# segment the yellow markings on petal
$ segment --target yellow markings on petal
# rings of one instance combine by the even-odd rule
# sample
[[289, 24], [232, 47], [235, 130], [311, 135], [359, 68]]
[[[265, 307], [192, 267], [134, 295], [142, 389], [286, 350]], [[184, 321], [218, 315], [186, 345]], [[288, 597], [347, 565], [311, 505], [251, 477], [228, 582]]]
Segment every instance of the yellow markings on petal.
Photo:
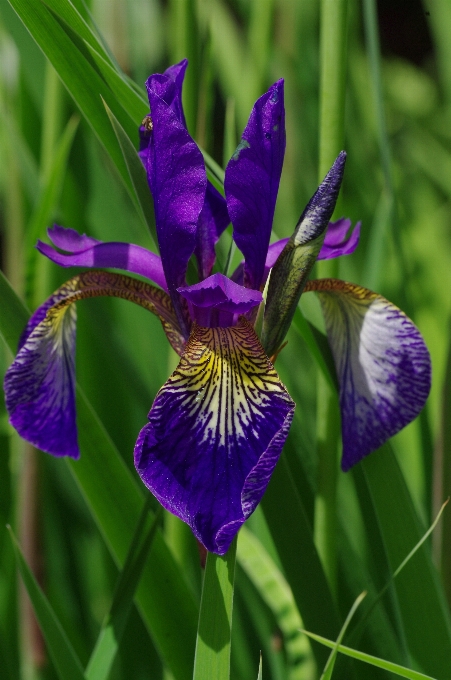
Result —
[[264, 409], [269, 406], [273, 397], [277, 394], [284, 400], [291, 400], [275, 370], [266, 355], [252, 327], [243, 316], [236, 327], [220, 328], [205, 328], [195, 325], [179, 365], [166, 384], [163, 389], [187, 394], [184, 403], [188, 415], [201, 424], [201, 442], [211, 439], [218, 445], [227, 446], [229, 438], [239, 439], [251, 435], [258, 437], [257, 428], [252, 427], [254, 423], [264, 417]]

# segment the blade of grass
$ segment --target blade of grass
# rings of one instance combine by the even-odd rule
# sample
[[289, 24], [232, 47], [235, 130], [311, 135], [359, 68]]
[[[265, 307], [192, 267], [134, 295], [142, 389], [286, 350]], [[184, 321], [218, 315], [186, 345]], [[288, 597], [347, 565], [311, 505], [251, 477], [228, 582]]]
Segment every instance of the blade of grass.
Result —
[[[422, 544], [397, 579], [395, 583], [404, 629], [410, 652], [421, 667], [441, 680], [447, 678], [445, 669], [449, 667], [451, 656], [451, 622], [446, 600], [427, 546]], [[398, 464], [388, 442], [376, 452], [362, 461], [362, 465], [390, 565], [393, 571], [401, 564], [424, 534], [414, 508], [412, 500]]]
[[133, 602], [134, 595], [142, 574], [162, 513], [162, 507], [155, 515], [149, 527], [148, 522], [151, 496], [149, 496], [144, 506], [126, 558], [116, 586], [110, 611], [107, 615], [85, 671], [86, 680], [108, 680], [109, 674], [120, 644]]
[[[364, 662], [395, 674], [395, 675], [406, 678], [409, 680], [436, 680], [435, 678], [399, 665], [339, 644], [338, 648], [338, 652], [360, 661]], [[336, 643], [323, 637], [303, 629], [303, 631], [308, 637], [328, 647], [333, 649]]]
[[194, 668], [193, 680], [229, 680], [230, 670], [230, 649], [236, 550], [237, 537], [235, 537], [227, 553], [222, 557], [209, 552], [207, 557], [199, 618]]
[[58, 143], [53, 155], [44, 180], [43, 191], [27, 226], [25, 237], [26, 269], [25, 268], [26, 287], [25, 296], [33, 309], [40, 302], [34, 299], [34, 292], [36, 288], [36, 264], [38, 253], [34, 247], [38, 239], [44, 237], [46, 228], [49, 224], [60, 194], [64, 179], [65, 170], [72, 145], [79, 122], [78, 116], [73, 116], [69, 121]]
[[24, 584], [33, 606], [34, 611], [47, 645], [48, 650], [60, 680], [84, 680], [83, 668], [54, 611], [25, 561], [19, 545], [10, 527], [8, 526], [19, 569]]
[[237, 551], [237, 559], [239, 564], [253, 584], [263, 600], [271, 610], [283, 635], [288, 664], [293, 669], [299, 666], [305, 667], [309, 662], [308, 658], [311, 654], [304, 636], [298, 631], [302, 626], [301, 618], [290, 587], [285, 578], [256, 536], [244, 526], [240, 530], [240, 538]]
[[104, 105], [120, 146], [130, 177], [134, 190], [132, 197], [139, 213], [147, 226], [153, 241], [155, 249], [158, 253], [158, 240], [156, 230], [153, 200], [150, 192], [145, 169], [141, 160], [132, 142], [106, 103], [104, 101]]
[[331, 653], [321, 676], [320, 680], [331, 680], [332, 675], [339, 647], [343, 639], [347, 629], [357, 609], [367, 593], [364, 591], [357, 597], [352, 606], [341, 629]]
[[[292, 478], [284, 452], [283, 452], [262, 500], [263, 511], [288, 582], [291, 586], [294, 598], [303, 621], [311, 629], [329, 631], [325, 636], [335, 638], [339, 631], [338, 616], [328, 583], [314, 543], [311, 527], [300, 497]], [[323, 667], [327, 661], [327, 656], [322, 646], [314, 645], [312, 647], [315, 658], [319, 667]]]
[[130, 181], [126, 167], [114, 133], [109, 124], [107, 115], [102, 103], [101, 96], [105, 100], [128, 134], [132, 135], [135, 130], [134, 123], [118, 103], [115, 97], [107, 85], [45, 5], [39, 0], [9, 0], [11, 4], [43, 52], [51, 62], [82, 113], [109, 154], [126, 186], [130, 191]]

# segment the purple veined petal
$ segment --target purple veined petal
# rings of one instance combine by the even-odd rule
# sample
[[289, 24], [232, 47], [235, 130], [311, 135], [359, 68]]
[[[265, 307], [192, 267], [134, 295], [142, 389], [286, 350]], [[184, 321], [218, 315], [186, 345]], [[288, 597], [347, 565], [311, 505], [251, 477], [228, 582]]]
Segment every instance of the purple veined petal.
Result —
[[[204, 280], [191, 286], [182, 287], [177, 290], [188, 302], [194, 319], [198, 322], [210, 327], [223, 326], [230, 326], [233, 322], [233, 315], [245, 314], [262, 302], [262, 294], [258, 291], [246, 288], [235, 283], [221, 273], [217, 273]], [[212, 312], [220, 312], [226, 314], [217, 315]]]
[[69, 228], [65, 228], [55, 224], [53, 226], [48, 228], [47, 231], [48, 237], [55, 246], [67, 252], [72, 253], [80, 252], [100, 243], [102, 242], [85, 234], [81, 235], [76, 230]]
[[420, 332], [410, 319], [398, 308], [381, 296], [357, 285], [333, 279], [309, 281], [304, 291], [316, 291], [320, 299], [325, 319], [328, 338], [334, 358], [340, 386], [343, 446], [342, 469], [346, 471], [400, 430], [417, 416], [423, 407], [429, 393], [431, 380], [431, 364], [428, 350]]
[[293, 417], [294, 404], [265, 354], [250, 324], [243, 317], [237, 327], [211, 329], [195, 326], [178, 367], [158, 393], [149, 415], [149, 423], [142, 429], [135, 447], [135, 466], [142, 480], [164, 507], [187, 523], [195, 535], [209, 551], [224, 555], [238, 530], [260, 501], [279, 457]]
[[247, 287], [259, 289], [262, 281], [282, 168], [285, 149], [285, 132], [284, 87], [283, 80], [279, 80], [255, 103], [241, 141], [237, 149], [228, 164], [225, 173], [225, 190], [229, 215], [233, 224], [235, 242], [245, 257], [244, 283]]
[[101, 268], [106, 267], [120, 269], [146, 277], [167, 291], [167, 286], [160, 257], [145, 248], [132, 244], [116, 242], [104, 243], [100, 242], [82, 251], [76, 251], [72, 254], [63, 254], [56, 251], [48, 244], [38, 241], [36, 247], [40, 253], [46, 256], [53, 262], [63, 267], [71, 267], [76, 266], [92, 268]]
[[22, 437], [40, 449], [56, 456], [79, 457], [76, 423], [75, 402], [75, 354], [76, 316], [74, 303], [85, 298], [103, 296], [119, 297], [136, 303], [159, 317], [168, 338], [175, 350], [181, 355], [184, 349], [184, 341], [179, 329], [170, 298], [166, 293], [144, 282], [125, 276], [108, 272], [88, 271], [70, 280], [61, 287], [33, 314], [22, 336], [17, 356], [5, 375], [4, 385], [6, 404], [11, 423]]
[[196, 248], [195, 252], [198, 263], [199, 277], [201, 280], [207, 278], [210, 274], [216, 258], [215, 250], [215, 246], [220, 236], [223, 232], [230, 222], [226, 202], [222, 195], [218, 192], [212, 184], [208, 180], [204, 205], [199, 217], [197, 232]]
[[[147, 162], [147, 175], [154, 202], [156, 226], [161, 258], [169, 292], [184, 336], [188, 339], [190, 322], [177, 289], [185, 284], [185, 278], [188, 262], [196, 247], [197, 230], [198, 220], [204, 204], [207, 182], [204, 162], [201, 152], [171, 108], [161, 97], [162, 91], [158, 88], [160, 95], [150, 87], [148, 82], [148, 90], [153, 122], [153, 129], [150, 139]], [[169, 88], [172, 82], [168, 77], [162, 76]]]
[[351, 219], [342, 218], [335, 222], [330, 222], [326, 234], [323, 244], [318, 256], [318, 260], [329, 259], [345, 255], [352, 254], [356, 249], [359, 242], [360, 234], [361, 222], [358, 222], [348, 238], [347, 234], [351, 226]]

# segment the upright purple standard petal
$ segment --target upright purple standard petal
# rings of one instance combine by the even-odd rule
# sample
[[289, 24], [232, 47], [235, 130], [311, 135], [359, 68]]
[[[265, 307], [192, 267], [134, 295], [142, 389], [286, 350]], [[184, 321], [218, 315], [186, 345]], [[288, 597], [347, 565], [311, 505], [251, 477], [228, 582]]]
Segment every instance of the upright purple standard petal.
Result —
[[316, 291], [319, 295], [326, 323], [328, 339], [331, 347], [340, 384], [343, 448], [342, 467], [344, 472], [382, 444], [416, 417], [423, 407], [430, 390], [431, 368], [429, 353], [420, 332], [409, 318], [400, 310], [381, 296], [359, 286], [334, 279], [310, 281], [304, 289]]
[[255, 104], [238, 148], [227, 165], [224, 184], [229, 214], [234, 228], [234, 239], [245, 258], [244, 285], [258, 290], [262, 282], [267, 251], [269, 243], [285, 148], [284, 80], [279, 80]]
[[195, 253], [198, 263], [199, 276], [200, 280], [207, 278], [210, 274], [216, 258], [215, 247], [219, 237], [230, 222], [226, 202], [222, 195], [208, 181], [204, 205], [199, 218], [197, 233], [197, 240]]
[[278, 459], [293, 416], [294, 404], [266, 356], [250, 324], [243, 317], [237, 327], [212, 329], [195, 326], [179, 366], [158, 394], [149, 415], [149, 422], [141, 432], [135, 447], [135, 465], [143, 481], [165, 508], [185, 521], [208, 550], [220, 554], [225, 553], [238, 529], [259, 503]]
[[185, 284], [185, 276], [189, 259], [195, 250], [198, 219], [204, 204], [207, 182], [202, 154], [171, 107], [165, 101], [166, 93], [175, 87], [174, 83], [169, 77], [156, 75], [148, 79], [147, 85], [153, 125], [148, 151], [147, 164], [147, 174], [154, 202], [157, 233], [163, 267], [169, 291], [184, 335], [189, 336], [189, 321], [183, 307], [177, 288]]
[[40, 253], [46, 256], [52, 261], [62, 267], [71, 267], [76, 266], [94, 268], [100, 268], [107, 267], [120, 269], [146, 277], [167, 291], [167, 286], [160, 257], [143, 247], [132, 244], [116, 242], [103, 243], [85, 236], [80, 236], [75, 230], [58, 227], [58, 233], [55, 239], [55, 230], [48, 230], [49, 236], [54, 243], [61, 249], [69, 251], [70, 254], [61, 254], [48, 245], [39, 240], [36, 246]]

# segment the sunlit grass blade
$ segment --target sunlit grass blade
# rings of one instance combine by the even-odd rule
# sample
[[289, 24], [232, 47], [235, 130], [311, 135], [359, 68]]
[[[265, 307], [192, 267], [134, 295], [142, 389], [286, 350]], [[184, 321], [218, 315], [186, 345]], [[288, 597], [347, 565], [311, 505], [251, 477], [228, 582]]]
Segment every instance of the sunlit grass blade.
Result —
[[303, 624], [289, 585], [283, 575], [258, 539], [245, 526], [241, 528], [237, 552], [237, 559], [239, 564], [253, 584], [263, 600], [273, 613], [278, 627], [283, 634], [288, 666], [292, 672], [301, 668], [299, 676], [303, 673], [313, 675], [311, 652], [305, 638], [299, 631]]
[[257, 680], [263, 680], [262, 665], [262, 654], [260, 653], [259, 669], [258, 672]]
[[146, 528], [148, 521], [149, 500], [144, 506], [123, 567], [116, 586], [110, 610], [106, 617], [96, 644], [85, 671], [86, 680], [107, 680], [114, 660], [117, 653], [133, 602], [135, 592], [142, 574], [143, 569], [162, 514], [161, 510], [156, 513], [150, 525]]
[[235, 566], [237, 537], [235, 537], [227, 553], [223, 556], [219, 556], [213, 553], [208, 553], [206, 563], [199, 618], [194, 668], [193, 680], [229, 680], [230, 670], [230, 652]]
[[32, 307], [36, 307], [33, 297], [36, 286], [36, 263], [38, 254], [34, 247], [38, 239], [45, 237], [45, 231], [49, 224], [54, 209], [57, 203], [63, 183], [68, 159], [79, 121], [78, 116], [73, 116], [69, 121], [56, 147], [47, 176], [44, 180], [42, 193], [28, 224], [25, 237], [25, 245], [26, 265], [25, 276], [27, 284], [25, 293], [26, 299], [32, 301]]
[[367, 621], [373, 612], [378, 603], [380, 602], [387, 591], [393, 583], [395, 579], [410, 560], [425, 542], [434, 530], [440, 520], [444, 510], [449, 501], [449, 498], [442, 506], [433, 523], [418, 542], [393, 573], [390, 579], [381, 590], [377, 593], [364, 614], [348, 639], [354, 642], [359, 639], [367, 624]]
[[149, 105], [144, 93], [144, 89], [140, 97], [135, 90], [115, 68], [96, 50], [90, 45], [86, 43], [87, 48], [94, 59], [105, 80], [115, 94], [122, 107], [126, 110], [130, 117], [139, 125], [144, 116], [148, 113]]
[[[262, 501], [262, 506], [270, 531], [287, 579], [292, 589], [293, 595], [304, 624], [310, 629], [328, 631], [325, 636], [336, 638], [340, 629], [336, 607], [315, 546], [310, 523], [292, 478], [285, 455], [282, 454]], [[318, 665], [323, 668], [327, 660], [327, 655], [321, 646], [313, 644], [312, 649]]]
[[[451, 622], [446, 600], [427, 546], [423, 543], [396, 579], [394, 584], [398, 599], [405, 633], [410, 652], [422, 669], [434, 675], [440, 680], [447, 678], [444, 669], [449, 667], [451, 656]], [[394, 572], [421, 539], [424, 534], [414, 508], [408, 489], [389, 443], [363, 460], [362, 465], [381, 533], [390, 566]]]
[[[130, 537], [133, 533], [142, 508], [143, 496], [130, 472], [82, 391], [77, 388], [77, 420], [82, 457], [77, 461], [71, 460], [67, 463], [98, 526], [113, 557], [119, 565], [124, 561], [128, 550]], [[146, 564], [137, 594], [137, 601], [144, 620], [150, 631], [161, 656], [177, 680], [187, 680], [191, 677], [196, 631], [197, 609], [193, 596], [159, 530], [151, 547], [150, 558]], [[0, 333], [11, 352], [15, 352], [20, 335], [29, 317], [28, 311], [0, 271]]]
[[19, 545], [11, 529], [10, 530], [11, 538], [15, 552], [18, 567], [24, 584], [31, 601], [34, 611], [47, 645], [48, 650], [60, 680], [85, 680], [82, 666], [54, 611], [32, 573], [25, 560]]
[[51, 62], [82, 113], [106, 149], [118, 170], [127, 187], [130, 188], [130, 181], [124, 161], [115, 136], [102, 103], [101, 96], [130, 135], [135, 130], [133, 121], [119, 104], [109, 88], [83, 54], [76, 46], [54, 16], [40, 0], [9, 0], [11, 4], [43, 52]]
[[134, 190], [132, 197], [140, 215], [148, 228], [156, 250], [158, 253], [158, 241], [156, 229], [153, 202], [149, 187], [147, 180], [146, 172], [134, 146], [132, 142], [114, 115], [105, 102], [104, 103], [105, 107], [120, 146], [130, 177]]
[[341, 629], [331, 653], [321, 676], [320, 680], [331, 680], [339, 647], [343, 639], [347, 629], [357, 609], [367, 593], [363, 591], [356, 599], [351, 608]]
[[[409, 680], [436, 680], [436, 678], [424, 674], [404, 667], [399, 665], [353, 649], [340, 644], [338, 647], [338, 652], [360, 661], [364, 662], [395, 674], [395, 675], [406, 678]], [[305, 630], [302, 631], [312, 639], [334, 650], [336, 643], [323, 637]]]

